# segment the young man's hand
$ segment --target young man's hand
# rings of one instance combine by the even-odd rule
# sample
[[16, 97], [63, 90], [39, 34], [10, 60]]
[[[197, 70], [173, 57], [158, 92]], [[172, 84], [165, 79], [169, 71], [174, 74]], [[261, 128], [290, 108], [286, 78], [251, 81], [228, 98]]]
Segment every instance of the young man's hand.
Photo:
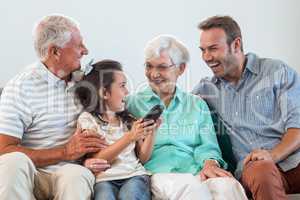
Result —
[[270, 151], [261, 149], [257, 149], [253, 151], [246, 156], [243, 162], [244, 166], [248, 164], [251, 161], [268, 160], [276, 162], [275, 161], [275, 160], [272, 155]]

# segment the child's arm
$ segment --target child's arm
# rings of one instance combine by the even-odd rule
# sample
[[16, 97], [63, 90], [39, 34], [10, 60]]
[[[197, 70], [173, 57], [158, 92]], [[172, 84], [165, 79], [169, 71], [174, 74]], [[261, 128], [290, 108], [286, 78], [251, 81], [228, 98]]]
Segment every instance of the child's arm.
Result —
[[152, 123], [154, 123], [149, 121], [145, 122], [142, 122], [142, 118], [134, 123], [131, 130], [125, 133], [123, 137], [122, 137], [113, 144], [102, 150], [97, 153], [93, 154], [92, 157], [97, 158], [104, 159], [108, 161], [108, 163], [112, 163], [117, 156], [131, 143], [142, 139], [150, 133], [150, 128], [147, 126]]
[[152, 133], [149, 135], [143, 140], [138, 141], [136, 145], [136, 149], [137, 155], [139, 159], [142, 164], [146, 163], [150, 158], [151, 157], [154, 143], [155, 135], [156, 134]]
[[152, 154], [153, 148], [155, 141], [155, 133], [157, 129], [160, 125], [162, 122], [162, 120], [160, 119], [158, 119], [156, 125], [155, 123], [152, 131], [151, 134], [150, 134], [143, 140], [139, 140], [137, 143], [136, 148], [136, 152], [138, 157], [142, 164], [146, 163], [150, 158]]

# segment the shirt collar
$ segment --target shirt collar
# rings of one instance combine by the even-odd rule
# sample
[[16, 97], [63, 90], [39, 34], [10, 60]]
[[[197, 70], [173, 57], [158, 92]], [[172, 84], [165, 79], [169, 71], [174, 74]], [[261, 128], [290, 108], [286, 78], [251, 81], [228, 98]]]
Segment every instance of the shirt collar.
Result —
[[[59, 86], [60, 85], [66, 86], [66, 85], [65, 81], [61, 79], [52, 73], [43, 63], [39, 61], [37, 64], [37, 68], [38, 70], [36, 71], [40, 76], [43, 80], [47, 81], [49, 85]], [[71, 88], [74, 84], [74, 81], [69, 81], [67, 84], [67, 89]]]
[[259, 73], [258, 62], [259, 60], [256, 54], [252, 53], [248, 53], [247, 55], [246, 53], [246, 59], [247, 59], [246, 63], [247, 61], [245, 68], [246, 69], [252, 73], [256, 75]]
[[[161, 100], [159, 96], [154, 92], [150, 86], [147, 86], [147, 87], [144, 92], [143, 95], [144, 100], [147, 101], [151, 101], [152, 99], [156, 99]], [[183, 91], [177, 86], [176, 85], [175, 92], [175, 93], [172, 99], [179, 99], [177, 100], [182, 101], [184, 97], [183, 96]]]
[[37, 65], [37, 69], [36, 71], [40, 77], [44, 80], [48, 82], [48, 84], [53, 85], [57, 85], [60, 81], [64, 81], [63, 80], [56, 76], [50, 71], [49, 70], [42, 62], [38, 62]]
[[[247, 55], [246, 53], [246, 62], [247, 62], [245, 67], [245, 71], [246, 70], [256, 75], [257, 75], [259, 71], [258, 66], [258, 58], [256, 54], [252, 53], [248, 53]], [[215, 76], [212, 77], [212, 81], [215, 85], [216, 84], [221, 81], [221, 78], [219, 78]]]
[[212, 77], [212, 81], [215, 85], [216, 84], [220, 81], [219, 78], [218, 78], [215, 76]]

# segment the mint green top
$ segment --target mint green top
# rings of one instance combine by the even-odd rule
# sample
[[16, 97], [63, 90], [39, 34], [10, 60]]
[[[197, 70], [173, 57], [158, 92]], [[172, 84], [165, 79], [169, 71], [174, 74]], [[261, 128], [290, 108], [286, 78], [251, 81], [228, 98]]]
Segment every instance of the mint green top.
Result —
[[216, 159], [222, 167], [226, 168], [227, 164], [223, 161], [210, 114], [207, 104], [202, 99], [195, 95], [184, 92], [177, 87], [174, 95], [168, 107], [165, 107], [164, 103], [160, 100], [159, 96], [154, 93], [150, 87], [147, 87], [146, 89], [128, 97], [127, 102], [127, 106], [130, 113], [139, 118], [143, 117], [153, 106], [159, 104], [164, 106], [164, 111], [162, 115], [163, 122], [156, 134], [155, 143], [152, 155], [149, 161], [145, 164], [145, 168], [153, 173], [191, 173], [195, 175], [202, 169], [205, 160], [210, 159]]

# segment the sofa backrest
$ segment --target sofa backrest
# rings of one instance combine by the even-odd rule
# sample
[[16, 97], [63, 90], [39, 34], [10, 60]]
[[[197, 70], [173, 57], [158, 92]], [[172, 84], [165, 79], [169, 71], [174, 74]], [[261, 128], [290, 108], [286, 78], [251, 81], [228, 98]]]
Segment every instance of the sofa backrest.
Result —
[[236, 168], [237, 163], [235, 159], [233, 154], [231, 141], [228, 134], [229, 134], [229, 132], [223, 123], [220, 118], [216, 113], [212, 113], [212, 117], [214, 124], [214, 125], [216, 132], [217, 138], [222, 154], [223, 159], [227, 162], [228, 166], [228, 169], [233, 175]]

